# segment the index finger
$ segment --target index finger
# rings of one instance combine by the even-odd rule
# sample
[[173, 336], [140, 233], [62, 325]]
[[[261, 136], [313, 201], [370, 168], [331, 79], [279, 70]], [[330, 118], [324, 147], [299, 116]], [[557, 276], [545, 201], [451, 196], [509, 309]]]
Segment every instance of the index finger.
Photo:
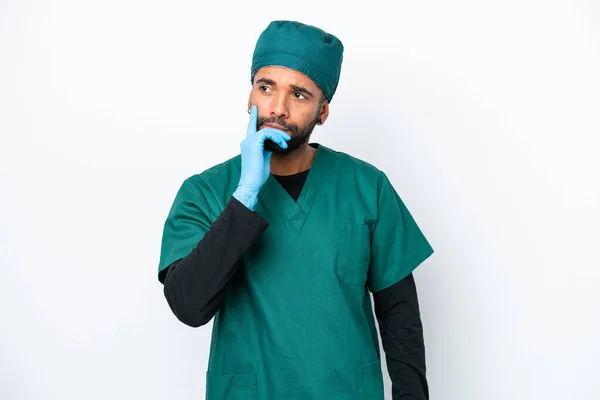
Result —
[[254, 104], [251, 109], [249, 124], [247, 130], [247, 135], [251, 134], [256, 133], [257, 127], [258, 111], [258, 107]]

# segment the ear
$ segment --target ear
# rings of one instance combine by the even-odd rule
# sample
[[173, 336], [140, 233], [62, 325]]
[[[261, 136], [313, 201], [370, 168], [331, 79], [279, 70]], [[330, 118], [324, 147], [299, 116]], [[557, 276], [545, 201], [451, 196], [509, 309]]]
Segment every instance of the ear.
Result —
[[318, 120], [317, 125], [323, 125], [327, 119], [329, 114], [329, 104], [328, 100], [325, 100], [321, 106], [320, 111], [318, 116]]
[[251, 109], [252, 105], [251, 99], [252, 97], [252, 89], [249, 94], [248, 103], [248, 109]]

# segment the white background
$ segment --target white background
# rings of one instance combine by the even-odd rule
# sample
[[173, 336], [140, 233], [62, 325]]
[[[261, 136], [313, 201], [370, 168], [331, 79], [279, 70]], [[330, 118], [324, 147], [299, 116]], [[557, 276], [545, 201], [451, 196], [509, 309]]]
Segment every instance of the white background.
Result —
[[[246, 129], [251, 56], [258, 34], [274, 19], [292, 19], [319, 26], [339, 37], [346, 47], [342, 75], [327, 124], [317, 128], [311, 140], [366, 160], [385, 171], [437, 252], [416, 271], [425, 334], [431, 398], [437, 400], [600, 399], [600, 300], [599, 213], [600, 57], [600, 3], [594, 0], [414, 1], [391, 2], [375, 1], [229, 2], [112, 0], [94, 1], [0, 1], [0, 255], [2, 287], [0, 291], [0, 399], [202, 399], [212, 324], [193, 330], [178, 321], [167, 306], [157, 274], [162, 226], [178, 187], [185, 178], [237, 154]], [[388, 397], [391, 385], [384, 365]]]

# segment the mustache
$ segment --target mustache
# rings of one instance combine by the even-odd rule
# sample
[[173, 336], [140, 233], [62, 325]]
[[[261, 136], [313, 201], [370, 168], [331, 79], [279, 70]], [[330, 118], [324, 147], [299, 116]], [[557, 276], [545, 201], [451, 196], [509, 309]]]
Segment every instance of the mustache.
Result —
[[258, 127], [258, 129], [262, 128], [263, 125], [268, 123], [272, 124], [276, 124], [290, 131], [295, 132], [298, 130], [298, 125], [294, 124], [289, 124], [285, 122], [282, 118], [278, 117], [273, 117], [265, 118], [267, 117], [263, 117], [258, 119], [257, 123]]

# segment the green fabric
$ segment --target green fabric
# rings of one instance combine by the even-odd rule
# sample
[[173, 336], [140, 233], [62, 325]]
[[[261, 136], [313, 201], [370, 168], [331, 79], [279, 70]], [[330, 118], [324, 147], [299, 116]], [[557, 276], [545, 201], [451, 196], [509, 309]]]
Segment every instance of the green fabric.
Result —
[[[383, 377], [378, 337], [369, 291], [379, 291], [396, 283], [408, 275], [434, 251], [384, 173], [363, 161], [320, 145], [299, 198], [296, 203], [271, 174], [261, 190], [255, 210], [271, 224], [243, 257], [243, 263], [228, 286], [225, 303], [215, 316], [206, 379], [207, 400], [238, 399], [277, 400], [282, 399], [383, 399]], [[235, 189], [240, 173], [240, 155], [188, 179], [181, 186], [165, 224], [159, 271], [191, 251], [223, 209]]]
[[259, 37], [253, 55], [251, 70], [251, 83], [256, 71], [265, 66], [282, 66], [299, 71], [315, 82], [323, 91], [327, 99], [331, 101], [339, 81], [343, 56], [343, 45], [337, 37], [313, 26], [294, 21], [272, 21]]

